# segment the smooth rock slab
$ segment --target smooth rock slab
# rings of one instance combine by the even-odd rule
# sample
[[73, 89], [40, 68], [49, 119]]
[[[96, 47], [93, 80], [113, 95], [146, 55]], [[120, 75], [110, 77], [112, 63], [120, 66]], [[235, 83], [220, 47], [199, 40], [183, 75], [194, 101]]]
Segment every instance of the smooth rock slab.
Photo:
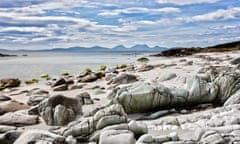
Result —
[[30, 130], [25, 132], [12, 144], [67, 144], [67, 142], [66, 142], [64, 137], [51, 133], [47, 131], [41, 130]]
[[19, 102], [12, 100], [11, 101], [7, 101], [3, 102], [0, 103], [0, 115], [6, 113], [10, 112], [14, 112], [16, 111], [30, 108], [29, 106]]
[[0, 124], [5, 125], [19, 126], [32, 125], [36, 124], [40, 121], [39, 120], [38, 116], [28, 115], [24, 114], [20, 112], [13, 112], [15, 113], [10, 112], [5, 114], [1, 116], [0, 117]]
[[100, 136], [99, 144], [115, 144], [113, 143], [122, 144], [135, 144], [136, 142], [135, 137], [134, 139], [134, 135], [131, 131], [125, 130], [109, 130], [102, 132]]

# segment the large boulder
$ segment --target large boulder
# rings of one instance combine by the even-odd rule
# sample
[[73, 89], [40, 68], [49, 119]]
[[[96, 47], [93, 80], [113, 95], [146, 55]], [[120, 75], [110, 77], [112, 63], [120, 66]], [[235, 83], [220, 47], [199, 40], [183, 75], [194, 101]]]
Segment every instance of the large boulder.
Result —
[[22, 82], [18, 79], [12, 78], [8, 78], [10, 79], [1, 79], [0, 82], [0, 90], [10, 87], [18, 87], [21, 83]]
[[99, 130], [105, 127], [116, 124], [125, 123], [127, 122], [127, 117], [121, 105], [115, 104], [117, 105], [112, 105], [109, 107], [107, 107], [98, 111], [91, 119], [87, 119], [83, 121], [75, 121], [71, 123], [70, 122], [67, 126], [60, 129], [57, 132], [65, 136], [69, 136], [71, 135], [75, 137], [81, 137], [88, 138], [94, 131], [98, 129]]
[[66, 97], [62, 95], [57, 95], [50, 97], [41, 102], [38, 106], [30, 110], [29, 113], [33, 114], [37, 114], [42, 116], [42, 117], [48, 125], [64, 125], [75, 119], [78, 114], [79, 116], [82, 112], [82, 106], [80, 101], [76, 98], [72, 98]]
[[66, 142], [64, 137], [62, 136], [57, 135], [49, 132], [48, 131], [40, 130], [30, 130], [25, 132], [12, 144], [67, 144], [67, 142]]
[[240, 88], [239, 81], [240, 83], [240, 72], [232, 70], [227, 71], [222, 71], [214, 76], [209, 78], [197, 76], [188, 77], [184, 86], [178, 88], [176, 87], [168, 87], [163, 85], [159, 83], [139, 82], [134, 84], [116, 88], [110, 93], [109, 98], [111, 98], [113, 103], [118, 103], [122, 105], [127, 113], [133, 113], [146, 112], [164, 109], [175, 108], [185, 106], [192, 106], [205, 103], [213, 103], [221, 105], [230, 97], [237, 92]]

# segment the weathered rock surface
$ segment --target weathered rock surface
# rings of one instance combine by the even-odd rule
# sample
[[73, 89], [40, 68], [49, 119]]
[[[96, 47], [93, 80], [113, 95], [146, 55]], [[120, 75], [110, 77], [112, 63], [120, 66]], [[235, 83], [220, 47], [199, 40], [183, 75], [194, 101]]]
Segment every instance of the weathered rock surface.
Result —
[[165, 81], [170, 80], [176, 77], [177, 75], [174, 73], [164, 73], [166, 74], [161, 75], [158, 80], [161, 81]]
[[82, 105], [86, 105], [93, 104], [93, 100], [91, 98], [90, 94], [86, 92], [84, 92], [79, 94], [75, 97], [78, 99], [79, 99], [79, 100]]
[[66, 84], [61, 84], [63, 85], [55, 86], [53, 89], [53, 91], [64, 91], [68, 90], [68, 85]]
[[11, 100], [11, 98], [7, 96], [1, 95], [0, 98], [0, 102], [7, 101]]
[[14, 112], [20, 110], [31, 108], [29, 106], [19, 102], [12, 100], [11, 100], [9, 101], [0, 102], [0, 115], [5, 114], [3, 113]]
[[135, 144], [136, 141], [134, 135], [131, 131], [125, 130], [107, 130], [103, 132], [102, 132], [100, 136], [99, 144], [112, 144], [118, 142], [116, 143], [123, 144]]
[[12, 126], [0, 125], [0, 133], [5, 133], [12, 130], [16, 130], [17, 128], [14, 126]]
[[19, 126], [32, 125], [36, 124], [40, 121], [39, 120], [38, 116], [34, 116], [25, 114], [21, 112], [13, 112], [15, 113], [10, 112], [5, 114], [1, 116], [0, 117], [0, 124], [3, 125]]
[[49, 97], [49, 92], [44, 90], [38, 89], [34, 89], [30, 91], [25, 95], [29, 96], [29, 99], [27, 103], [28, 105], [33, 106], [38, 104], [45, 99]]
[[3, 144], [13, 144], [14, 142], [22, 133], [21, 131], [20, 131], [13, 130], [9, 131], [3, 134], [0, 134], [0, 143]]
[[138, 72], [142, 72], [149, 71], [155, 68], [153, 67], [155, 66], [149, 65], [142, 65], [141, 67], [137, 69]]
[[240, 64], [240, 57], [237, 58], [232, 60], [230, 63], [234, 65]]
[[66, 142], [64, 137], [51, 133], [47, 131], [41, 130], [30, 130], [25, 132], [12, 144], [67, 144], [67, 142]]
[[78, 82], [84, 83], [91, 82], [95, 81], [105, 76], [105, 73], [101, 72], [97, 72], [99, 73], [90, 73], [78, 79]]
[[76, 116], [81, 114], [82, 113], [81, 102], [76, 98], [72, 98], [66, 97], [62, 95], [56, 95], [51, 97], [50, 97], [41, 102], [38, 106], [30, 110], [31, 115], [32, 114], [36, 114], [41, 115], [41, 116], [45, 121], [48, 125], [64, 125], [71, 121], [75, 119]]
[[137, 77], [137, 76], [131, 74], [123, 73], [121, 74], [120, 74], [109, 81], [108, 84], [114, 84], [118, 85], [123, 84], [127, 84], [135, 82], [138, 80]]
[[1, 79], [0, 82], [0, 90], [7, 88], [14, 87], [18, 87], [21, 83], [22, 82], [18, 79], [12, 78], [8, 78], [10, 79]]
[[222, 104], [237, 91], [240, 87], [239, 83], [240, 81], [240, 71], [221, 71], [212, 78], [207, 79], [198, 76], [188, 77], [185, 87], [179, 88], [171, 87], [167, 87], [163, 85], [158, 83], [154, 83], [142, 82], [132, 84], [132, 85], [119, 88], [118, 87], [111, 93], [109, 97], [112, 98], [113, 103], [118, 103], [122, 105], [127, 113], [149, 112], [150, 111], [159, 110], [169, 108], [175, 108], [181, 106], [189, 106], [206, 103], [215, 103]]

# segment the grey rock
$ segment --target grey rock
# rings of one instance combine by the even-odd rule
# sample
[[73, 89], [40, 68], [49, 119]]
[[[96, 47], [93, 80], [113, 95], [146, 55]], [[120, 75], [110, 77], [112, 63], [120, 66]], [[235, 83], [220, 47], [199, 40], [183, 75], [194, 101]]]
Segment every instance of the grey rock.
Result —
[[11, 100], [11, 98], [7, 96], [1, 95], [0, 96], [0, 102], [7, 101]]
[[120, 144], [135, 144], [136, 142], [135, 137], [134, 139], [134, 135], [131, 131], [123, 130], [110, 130], [106, 131], [103, 131], [105, 132], [101, 133], [100, 137], [99, 144], [112, 144], [118, 142]]
[[52, 84], [52, 87], [54, 87], [66, 84], [66, 80], [63, 78], [61, 78], [57, 80]]
[[234, 65], [240, 64], [240, 57], [233, 59], [230, 63]]
[[68, 85], [67, 84], [64, 84], [56, 86], [53, 88], [53, 91], [64, 91], [68, 90]]
[[164, 74], [159, 77], [159, 81], [165, 81], [170, 80], [176, 77], [177, 75], [174, 73], [166, 73]]
[[9, 131], [5, 133], [0, 135], [0, 143], [3, 144], [13, 144], [14, 142], [22, 133], [23, 132], [19, 131], [11, 130], [13, 131]]
[[64, 137], [62, 136], [57, 135], [49, 132], [48, 131], [40, 130], [30, 130], [25, 132], [12, 144], [27, 144], [34, 143], [38, 144], [42, 143], [51, 144], [67, 144], [67, 142], [66, 142]]
[[22, 110], [30, 108], [28, 105], [26, 105], [23, 103], [18, 102], [14, 100], [9, 100], [11, 101], [5, 101], [0, 103], [0, 115], [10, 112], [14, 112], [20, 110]]
[[20, 126], [31, 125], [36, 124], [40, 121], [39, 120], [38, 116], [27, 115], [20, 112], [13, 112], [15, 113], [10, 112], [5, 114], [1, 116], [0, 117], [0, 124], [5, 125]]
[[136, 82], [138, 80], [137, 77], [137, 76], [131, 74], [123, 73], [115, 77], [108, 82], [108, 84], [117, 84], [115, 85], [126, 84]]
[[9, 131], [15, 130], [18, 129], [14, 126], [12, 126], [0, 125], [0, 133], [5, 133]]
[[82, 105], [86, 105], [93, 104], [93, 100], [91, 98], [90, 94], [86, 92], [84, 92], [79, 94], [75, 97], [80, 101], [80, 102]]
[[82, 106], [80, 102], [77, 98], [72, 98], [66, 97], [62, 95], [56, 95], [51, 97], [50, 97], [41, 102], [38, 106], [30, 110], [29, 113], [33, 114], [37, 114], [42, 116], [42, 117], [48, 125], [64, 125], [71, 121], [75, 119], [76, 116], [81, 114], [82, 112]]
[[31, 106], [37, 105], [38, 104], [45, 99], [49, 97], [49, 92], [44, 90], [39, 89], [35, 89], [30, 91], [25, 95], [29, 96], [29, 98], [27, 104]]
[[225, 101], [234, 94], [240, 89], [240, 72], [231, 70], [227, 71], [221, 71], [217, 74], [210, 79], [212, 80], [207, 80], [197, 76], [189, 77], [184, 88], [167, 87], [163, 85], [158, 83], [140, 82], [125, 86], [116, 88], [112, 91], [108, 97], [111, 98], [113, 103], [118, 103], [122, 105], [127, 113], [149, 112], [149, 111], [165, 109], [166, 108], [174, 108], [179, 106], [179, 105], [183, 106], [188, 105], [196, 105], [206, 103], [213, 103], [224, 104]]
[[154, 69], [154, 66], [150, 65], [142, 65], [142, 67], [138, 68], [137, 71], [140, 72], [150, 71], [150, 70]]

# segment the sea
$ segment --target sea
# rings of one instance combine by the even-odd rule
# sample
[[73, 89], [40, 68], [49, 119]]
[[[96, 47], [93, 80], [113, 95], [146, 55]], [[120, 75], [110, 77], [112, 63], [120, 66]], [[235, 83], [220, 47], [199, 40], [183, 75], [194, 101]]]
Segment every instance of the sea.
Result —
[[124, 64], [136, 64], [138, 58], [148, 56], [152, 53], [140, 52], [18, 52], [13, 54], [19, 55], [16, 57], [0, 57], [0, 78], [18, 78], [22, 80], [28, 80], [34, 78], [38, 78], [42, 74], [49, 74], [50, 77], [55, 78], [59, 77], [63, 72], [67, 72], [73, 75], [78, 75], [87, 68], [91, 68], [93, 70], [98, 70], [101, 65], [105, 65], [108, 67], [113, 67], [117, 65]]

